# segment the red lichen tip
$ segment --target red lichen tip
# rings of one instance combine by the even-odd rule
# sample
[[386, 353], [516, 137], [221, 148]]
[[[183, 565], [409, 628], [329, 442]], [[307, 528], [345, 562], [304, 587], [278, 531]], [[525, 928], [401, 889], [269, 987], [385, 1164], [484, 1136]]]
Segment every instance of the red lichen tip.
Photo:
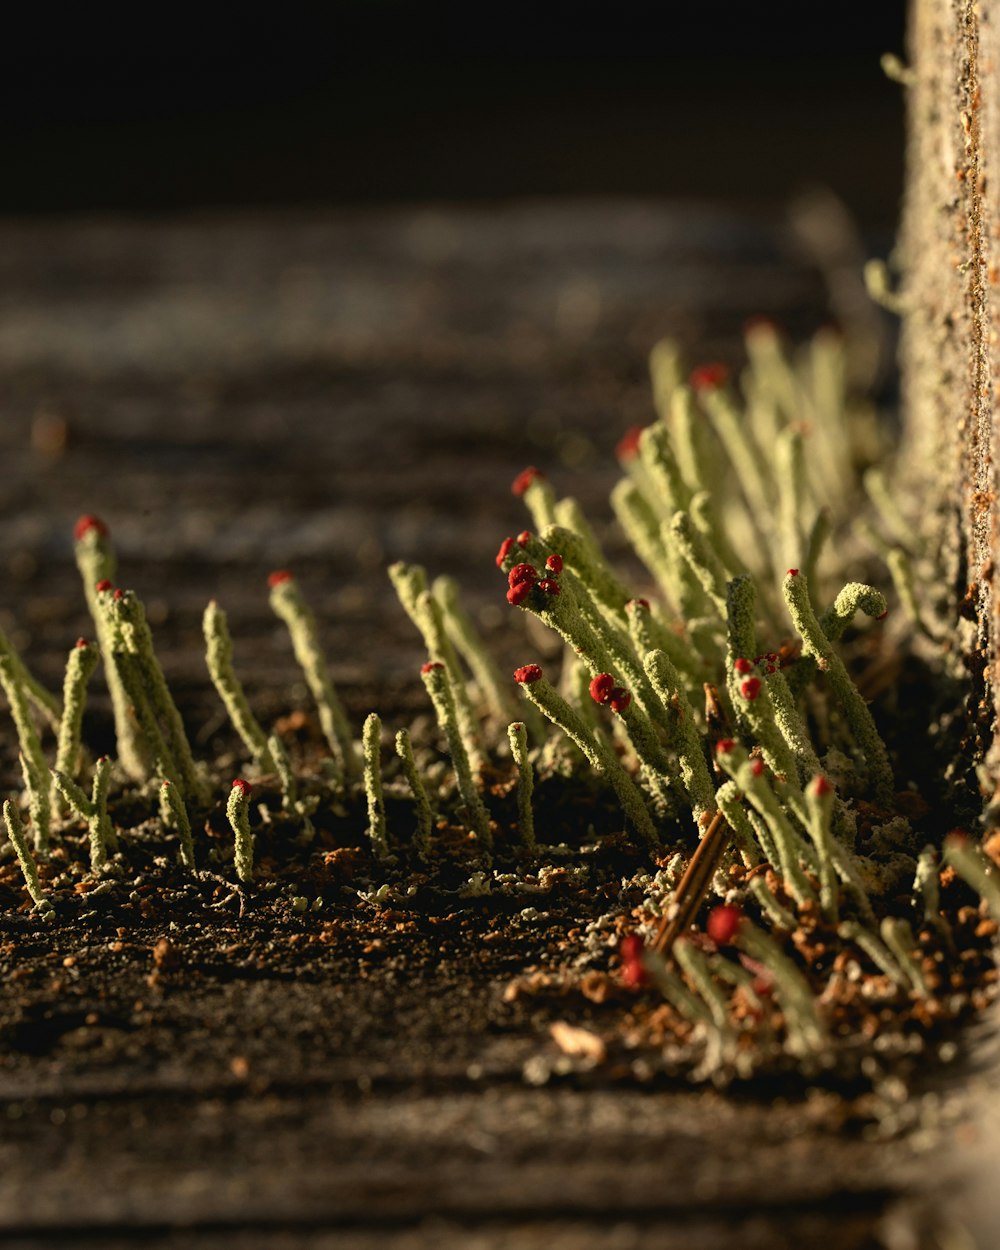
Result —
[[606, 704], [609, 700], [615, 687], [615, 682], [613, 676], [607, 673], [600, 673], [589, 682], [589, 692], [593, 700], [599, 704]]
[[124, 591], [120, 588], [116, 588], [113, 593], [113, 598], [116, 602], [120, 602], [124, 597]]
[[612, 711], [618, 714], [623, 713], [628, 707], [632, 700], [631, 694], [623, 687], [615, 687], [612, 691], [608, 702]]
[[616, 448], [616, 456], [620, 461], [627, 462], [635, 458], [639, 452], [639, 443], [644, 427], [636, 425], [629, 428], [617, 443]]
[[516, 540], [518, 545], [525, 548], [532, 538], [531, 531], [524, 530], [519, 533]]
[[99, 593], [103, 593], [111, 590], [113, 585], [111, 581], [107, 579], [100, 579], [95, 586], [95, 590]]
[[546, 476], [540, 470], [533, 466], [529, 466], [516, 476], [511, 486], [512, 493], [517, 496], [523, 495], [535, 480], [540, 477], [544, 478]]
[[519, 606], [523, 601], [529, 597], [535, 588], [536, 584], [533, 580], [525, 580], [515, 584], [508, 589], [506, 596], [507, 602], [512, 606]]
[[508, 575], [508, 584], [512, 587], [524, 582], [529, 582], [533, 584], [537, 579], [538, 575], [534, 566], [528, 563], [519, 563], [512, 568]]
[[623, 937], [619, 946], [619, 954], [621, 961], [621, 969], [622, 981], [626, 987], [635, 989], [639, 988], [648, 982], [649, 977], [644, 964], [644, 954], [645, 948], [643, 940], [637, 934], [630, 934]]
[[548, 595], [558, 596], [561, 592], [560, 584], [553, 578], [545, 578], [538, 581], [537, 586], [539, 590]]
[[752, 673], [754, 665], [751, 661], [745, 658], [737, 658], [734, 662], [734, 671], [741, 675], [746, 675]]
[[882, 621], [887, 618], [889, 613], [888, 608], [883, 612], [874, 618], [878, 621]]
[[648, 600], [644, 598], [635, 598], [626, 602], [626, 610], [636, 611], [641, 610], [646, 611], [650, 611], [650, 604]]
[[798, 577], [800, 570], [797, 568], [789, 568], [786, 575], [790, 577]]
[[421, 665], [421, 673], [424, 674], [435, 670], [444, 668], [444, 663], [437, 661], [430, 661]]
[[563, 570], [564, 562], [562, 555], [558, 553], [553, 553], [546, 559], [546, 569], [556, 575], [560, 574]]
[[496, 564], [498, 568], [502, 567], [504, 561], [514, 545], [514, 539], [508, 536], [502, 542], [496, 556]]
[[542, 670], [537, 664], [528, 664], [515, 670], [513, 675], [515, 681], [519, 684], [530, 684], [541, 679], [543, 675]]
[[101, 537], [106, 537], [109, 532], [107, 525], [97, 516], [92, 514], [84, 514], [77, 519], [74, 528], [74, 541], [80, 542], [89, 532], [94, 531]]
[[710, 911], [706, 925], [706, 932], [713, 942], [720, 946], [729, 944], [737, 934], [743, 918], [740, 908], [734, 905], [725, 904], [716, 906]]
[[689, 384], [695, 391], [702, 391], [719, 389], [727, 382], [729, 375], [729, 370], [727, 366], [718, 362], [715, 362], [699, 366], [692, 370], [689, 376]]
[[721, 755], [728, 754], [734, 750], [735, 746], [735, 741], [730, 738], [724, 738], [719, 740], [716, 746], [716, 754]]
[[751, 770], [754, 776], [759, 777], [764, 774], [765, 764], [763, 760], [758, 757], [751, 762]]
[[88, 639], [81, 637], [76, 640], [75, 647], [77, 649], [85, 649], [89, 644]]
[[817, 797], [822, 797], [832, 792], [833, 786], [824, 775], [820, 774], [813, 778], [811, 785], [812, 792]]
[[252, 787], [250, 783], [244, 779], [238, 777], [232, 780], [231, 789], [239, 789], [243, 797], [249, 797], [252, 791]]
[[282, 569], [273, 571], [268, 576], [267, 580], [269, 588], [274, 588], [289, 581], [293, 580], [293, 575], [289, 570]]
[[744, 698], [752, 701], [758, 697], [761, 687], [761, 680], [754, 676], [748, 678], [741, 683], [740, 687], [740, 691]]

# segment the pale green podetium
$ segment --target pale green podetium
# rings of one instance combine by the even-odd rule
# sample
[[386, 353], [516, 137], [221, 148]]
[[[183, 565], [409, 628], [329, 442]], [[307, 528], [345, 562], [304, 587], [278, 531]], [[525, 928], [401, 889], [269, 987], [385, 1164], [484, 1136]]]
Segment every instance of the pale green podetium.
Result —
[[205, 781], [195, 762], [180, 713], [173, 698], [158, 660], [142, 602], [133, 591], [100, 596], [101, 607], [109, 614], [115, 628], [116, 643], [126, 653], [131, 664], [132, 678], [140, 683], [151, 716], [157, 723], [166, 743], [173, 766], [181, 780], [186, 797], [201, 803], [207, 798]]
[[894, 789], [893, 775], [887, 751], [865, 702], [822, 628], [811, 606], [807, 578], [796, 570], [789, 570], [783, 581], [783, 592], [793, 624], [803, 641], [803, 654], [814, 659], [819, 670], [825, 673], [842, 708], [867, 764], [870, 780], [877, 800], [887, 806], [891, 801]]
[[213, 683], [239, 736], [251, 754], [261, 773], [272, 774], [278, 771], [276, 762], [270, 749], [267, 736], [251, 710], [242, 685], [235, 672], [232, 661], [233, 648], [225, 611], [213, 599], [206, 607], [203, 618], [203, 631], [206, 643], [206, 663]]
[[234, 863], [238, 879], [244, 883], [252, 883], [254, 854], [253, 837], [249, 823], [249, 801], [252, 789], [249, 783], [241, 778], [235, 778], [227, 801], [226, 814], [235, 837]]
[[319, 644], [315, 619], [291, 574], [281, 571], [270, 575], [270, 602], [272, 609], [287, 626], [296, 659], [302, 670], [317, 706], [321, 728], [339, 771], [349, 780], [356, 778], [358, 773], [358, 761], [348, 719], [335, 690], [324, 655]]
[[521, 841], [526, 849], [533, 850], [536, 845], [532, 799], [534, 782], [532, 765], [529, 756], [527, 732], [524, 722], [515, 721], [508, 726], [508, 736], [513, 759], [518, 771], [517, 795], [518, 807], [518, 824]]
[[366, 719], [363, 726], [362, 741], [364, 767], [363, 776], [368, 815], [368, 833], [375, 855], [381, 859], [387, 859], [389, 852], [387, 837], [385, 805], [381, 774], [381, 759], [380, 755], [382, 723], [378, 714], [373, 712]]
[[429, 588], [425, 569], [418, 565], [409, 565], [401, 561], [390, 565], [387, 571], [402, 606], [422, 636], [430, 661], [443, 663], [448, 673], [456, 712], [458, 726], [469, 761], [474, 772], [480, 772], [487, 762], [480, 741], [480, 728], [469, 695], [463, 670], [446, 624], [444, 609]]
[[444, 733], [455, 772], [457, 786], [466, 809], [471, 828], [475, 831], [485, 849], [492, 850], [492, 835], [487, 811], [475, 782], [469, 758], [458, 723], [454, 696], [446, 667], [442, 661], [431, 661], [421, 668], [422, 679], [433, 704], [438, 725]]
[[0, 653], [10, 656], [19, 680], [27, 696], [53, 730], [58, 730], [61, 713], [59, 700], [39, 683], [29, 671], [6, 635], [0, 629]]
[[118, 761], [129, 777], [138, 781], [146, 780], [148, 772], [148, 760], [137, 720], [130, 706], [131, 701], [113, 655], [113, 627], [101, 603], [97, 585], [114, 582], [117, 570], [117, 560], [105, 524], [98, 517], [86, 516], [78, 520], [75, 531], [74, 553], [89, 611], [93, 620], [104, 665], [106, 681], [111, 698], [115, 725]]
[[17, 856], [24, 877], [26, 888], [38, 912], [45, 918], [50, 918], [55, 914], [52, 905], [43, 894], [36, 864], [28, 846], [20, 816], [14, 803], [10, 800], [5, 800], [3, 807], [3, 816], [8, 836]]
[[195, 868], [195, 857], [191, 826], [183, 798], [178, 791], [169, 781], [162, 781], [160, 788], [161, 813], [165, 822], [178, 833], [180, 841], [180, 856], [182, 864], [191, 870]]
[[416, 827], [414, 835], [414, 842], [421, 857], [425, 858], [429, 856], [431, 848], [432, 813], [425, 786], [417, 768], [409, 732], [405, 729], [401, 729], [396, 733], [395, 744], [396, 753], [400, 760], [414, 800], [416, 816]]
[[86, 698], [86, 686], [99, 661], [99, 648], [81, 637], [69, 653], [65, 671], [63, 687], [63, 710], [58, 729], [58, 740], [55, 768], [68, 775], [75, 776], [80, 766], [81, 752], [81, 727]]
[[37, 809], [41, 815], [40, 823], [36, 823], [34, 831], [36, 849], [42, 852], [47, 851], [48, 842], [51, 787], [49, 768], [42, 750], [30, 707], [27, 692], [20, 677], [18, 665], [9, 653], [0, 653], [0, 683], [4, 690], [19, 739], [20, 751], [27, 764], [26, 778], [29, 785], [29, 792], [46, 795], [45, 804]]
[[118, 851], [118, 839], [107, 810], [108, 793], [112, 772], [112, 761], [104, 755], [96, 760], [90, 798], [86, 795], [80, 786], [68, 775], [56, 770], [53, 775], [54, 782], [68, 805], [88, 826], [91, 871], [97, 874], [105, 867], [108, 857]]
[[39, 774], [30, 760], [21, 752], [18, 756], [23, 779], [28, 798], [29, 812], [34, 832], [35, 850], [41, 855], [47, 855], [49, 851], [53, 785], [51, 776], [47, 768], [43, 776]]
[[448, 576], [440, 576], [433, 582], [432, 593], [441, 610], [445, 629], [453, 644], [464, 658], [492, 716], [502, 723], [512, 715], [516, 706], [500, 673], [462, 602], [460, 589], [456, 580]]

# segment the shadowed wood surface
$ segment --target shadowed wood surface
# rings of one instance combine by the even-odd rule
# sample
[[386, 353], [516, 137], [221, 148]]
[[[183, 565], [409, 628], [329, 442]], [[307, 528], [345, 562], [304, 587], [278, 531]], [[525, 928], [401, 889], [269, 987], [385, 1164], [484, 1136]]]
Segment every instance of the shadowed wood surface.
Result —
[[[505, 662], [522, 663], [542, 645], [509, 623], [492, 558], [501, 537], [525, 524], [507, 485], [517, 470], [534, 461], [583, 502], [614, 547], [605, 503], [615, 443], [627, 426], [651, 419], [644, 358], [657, 337], [671, 333], [706, 356], [739, 359], [735, 333], [746, 316], [763, 311], [802, 331], [829, 316], [822, 275], [786, 224], [737, 218], [715, 208], [622, 203], [368, 214], [0, 225], [0, 568], [0, 619], [39, 676], [56, 685], [67, 647], [88, 628], [70, 549], [73, 518], [93, 510], [110, 522], [121, 558], [120, 580], [146, 600], [165, 669], [198, 740], [233, 747], [203, 667], [200, 618], [210, 596], [227, 609], [249, 695], [265, 718], [307, 703], [284, 636], [267, 609], [266, 572], [293, 567], [316, 610], [337, 682], [356, 724], [374, 707], [393, 728], [426, 712], [418, 642], [391, 593], [383, 566], [401, 557], [456, 576]], [[964, 1106], [953, 1093], [900, 1099], [885, 1121], [888, 1140], [852, 1121], [835, 1095], [744, 1100], [708, 1093], [561, 1077], [555, 1049], [525, 1011], [505, 1011], [502, 991], [518, 959], [476, 975], [477, 945], [447, 966], [399, 955], [378, 967], [331, 957], [325, 973], [303, 982], [286, 966], [242, 965], [236, 948], [204, 959], [198, 984], [150, 984], [151, 943], [140, 934], [118, 937], [115, 959], [59, 930], [35, 974], [51, 977], [51, 1010], [34, 1016], [19, 1003], [17, 929], [7, 931], [0, 1084], [0, 1237], [15, 1247], [72, 1244], [253, 1247], [422, 1246], [793, 1247], [821, 1237], [828, 1250], [879, 1245], [887, 1210], [901, 1191], [925, 1188], [933, 1153], [948, 1147]], [[108, 730], [99, 697], [87, 718], [98, 741]]]

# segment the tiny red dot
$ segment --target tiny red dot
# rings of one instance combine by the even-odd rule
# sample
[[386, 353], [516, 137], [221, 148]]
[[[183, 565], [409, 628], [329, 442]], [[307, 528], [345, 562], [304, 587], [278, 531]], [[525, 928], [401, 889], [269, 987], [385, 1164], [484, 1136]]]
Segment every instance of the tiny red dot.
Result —
[[689, 382], [692, 388], [697, 391], [718, 389], [727, 383], [729, 375], [728, 367], [721, 363], [716, 362], [696, 367], [689, 376]]
[[89, 531], [95, 531], [99, 536], [104, 537], [108, 535], [108, 527], [98, 516], [91, 514], [83, 514], [76, 522], [74, 528], [74, 541], [80, 541]]
[[529, 664], [515, 670], [513, 675], [516, 682], [520, 684], [530, 684], [541, 679], [543, 675], [542, 670], [537, 664]]
[[615, 685], [614, 677], [610, 674], [602, 673], [595, 676], [589, 684], [589, 692], [593, 700], [599, 704], [606, 704], [610, 698]]
[[707, 920], [706, 929], [708, 936], [718, 945], [728, 945], [738, 932], [742, 919], [741, 909], [733, 905], [720, 905], [713, 908], [710, 912]]
[[616, 454], [619, 460], [626, 462], [630, 461], [638, 455], [640, 438], [644, 427], [638, 425], [629, 428], [616, 445]]
[[269, 587], [274, 588], [286, 582], [293, 580], [293, 576], [290, 571], [282, 569], [271, 572], [268, 576], [267, 582]]
[[531, 485], [537, 478], [546, 476], [534, 466], [530, 466], [519, 473], [512, 483], [511, 489], [513, 494], [519, 496], [523, 495]]

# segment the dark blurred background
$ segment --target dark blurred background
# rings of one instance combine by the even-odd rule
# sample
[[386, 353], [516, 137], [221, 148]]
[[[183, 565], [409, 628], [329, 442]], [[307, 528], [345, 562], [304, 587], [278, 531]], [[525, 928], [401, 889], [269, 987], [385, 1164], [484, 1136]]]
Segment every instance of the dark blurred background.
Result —
[[225, 6], [137, 8], [119, 21], [103, 6], [7, 14], [0, 64], [4, 143], [0, 212], [11, 214], [101, 210], [152, 212], [246, 205], [324, 205], [403, 201], [474, 201], [521, 196], [610, 195], [722, 198], [745, 205], [780, 204], [798, 187], [819, 181], [832, 188], [867, 226], [886, 227], [894, 221], [901, 186], [902, 92], [880, 74], [879, 54], [903, 49], [903, 0], [811, 4], [553, 0], [533, 4], [403, 0], [342, 0], [325, 6]]

